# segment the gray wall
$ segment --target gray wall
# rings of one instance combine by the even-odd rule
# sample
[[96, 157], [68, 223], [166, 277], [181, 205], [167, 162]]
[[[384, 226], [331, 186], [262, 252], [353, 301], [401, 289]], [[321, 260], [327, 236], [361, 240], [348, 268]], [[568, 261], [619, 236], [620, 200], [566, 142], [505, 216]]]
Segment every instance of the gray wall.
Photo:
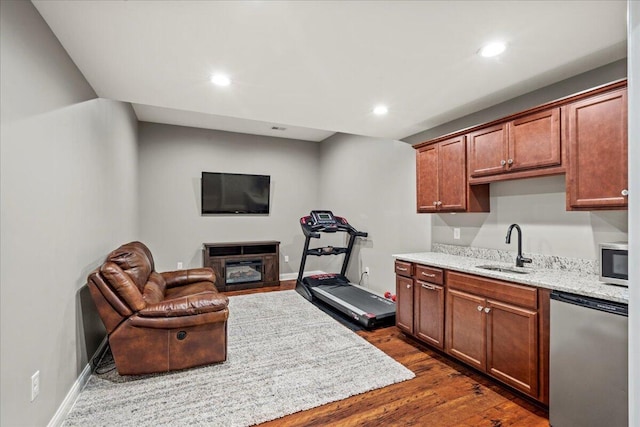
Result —
[[[1, 281], [0, 290], [1, 334], [1, 425], [47, 425], [104, 337], [104, 330], [87, 293], [85, 282], [87, 274], [103, 260], [106, 253], [120, 243], [135, 238], [136, 206], [136, 121], [130, 105], [99, 99], [73, 64], [30, 2], [0, 1], [1, 126]], [[36, 370], [40, 371], [40, 394], [34, 402], [30, 402], [30, 377]]]
[[[430, 216], [416, 214], [415, 150], [404, 142], [342, 134], [336, 134], [321, 143], [319, 207], [333, 212], [348, 219], [355, 228], [370, 233], [365, 241], [359, 240], [352, 256], [347, 275], [351, 281], [358, 283], [366, 266], [370, 269], [369, 277], [363, 276], [361, 284], [381, 293], [388, 290], [395, 294], [395, 282], [392, 253], [422, 252], [430, 250]], [[331, 272], [340, 271], [341, 257], [324, 257], [321, 261], [320, 269]], [[324, 236], [322, 242], [344, 244], [344, 236]]]
[[628, 45], [629, 67], [629, 163], [629, 215], [632, 220], [629, 227], [629, 239], [631, 259], [636, 260], [630, 264], [629, 311], [629, 405], [630, 411], [629, 426], [640, 426], [640, 407], [637, 403], [640, 399], [640, 271], [640, 263], [636, 262], [640, 257], [640, 168], [638, 164], [640, 157], [640, 123], [637, 119], [640, 115], [640, 2], [629, 0], [628, 4], [629, 28]]
[[[505, 243], [506, 232], [510, 224], [517, 223], [521, 226], [523, 234], [523, 252], [587, 259], [597, 259], [597, 245], [602, 242], [621, 241], [627, 240], [628, 222], [628, 211], [570, 212], [565, 211], [565, 176], [557, 176], [492, 183], [490, 187], [491, 195], [491, 213], [457, 214], [436, 214], [433, 219], [433, 242], [516, 251], [517, 247], [517, 239], [512, 240], [511, 246]], [[453, 228], [460, 228], [460, 240], [453, 240]]]
[[[265, 240], [281, 241], [280, 274], [297, 273], [304, 241], [298, 219], [316, 207], [318, 189], [319, 143], [149, 123], [140, 123], [139, 134], [140, 221], [139, 226], [141, 237], [149, 246], [153, 253], [159, 271], [176, 269], [178, 262], [183, 262], [185, 268], [202, 266], [202, 244], [206, 242], [231, 242]], [[271, 175], [270, 215], [245, 216], [241, 215], [215, 215], [201, 216], [200, 211], [200, 179], [202, 171], [258, 174]], [[289, 263], [284, 262], [284, 255], [289, 255]], [[307, 267], [313, 269], [313, 261]]]
[[[350, 279], [358, 282], [361, 267], [370, 266], [370, 278], [363, 278], [364, 284], [382, 291], [394, 288], [391, 253], [428, 250], [430, 246], [429, 217], [415, 214], [415, 156], [413, 148], [402, 142], [343, 135], [336, 135], [320, 143], [265, 137], [141, 122], [139, 132], [140, 236], [152, 249], [159, 270], [175, 269], [179, 261], [186, 267], [202, 266], [201, 245], [205, 242], [228, 242], [252, 240], [281, 240], [280, 273], [294, 275], [298, 271], [304, 240], [298, 221], [312, 209], [329, 209], [349, 219], [358, 228], [368, 231], [371, 237], [356, 248], [349, 272]], [[271, 212], [269, 216], [200, 215], [200, 175], [202, 171], [260, 174], [271, 175]], [[340, 257], [308, 258], [306, 270], [340, 271]], [[325, 244], [342, 245], [344, 235], [323, 235], [322, 241], [312, 241], [312, 247]], [[289, 263], [284, 261], [284, 255], [289, 255]]]

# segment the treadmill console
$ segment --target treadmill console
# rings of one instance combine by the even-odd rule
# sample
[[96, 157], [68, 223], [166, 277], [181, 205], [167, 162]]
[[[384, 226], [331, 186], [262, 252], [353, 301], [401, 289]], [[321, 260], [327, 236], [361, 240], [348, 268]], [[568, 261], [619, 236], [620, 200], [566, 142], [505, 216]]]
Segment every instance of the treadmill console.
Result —
[[331, 211], [312, 211], [310, 214], [312, 220], [315, 224], [328, 225], [336, 225], [337, 223], [336, 219]]
[[331, 211], [321, 210], [314, 210], [307, 216], [305, 216], [300, 219], [300, 223], [305, 235], [317, 238], [319, 237], [319, 232], [332, 233], [339, 231], [347, 232], [350, 234], [356, 234], [360, 236], [366, 237], [366, 233], [357, 232], [347, 221], [345, 218], [334, 215]]

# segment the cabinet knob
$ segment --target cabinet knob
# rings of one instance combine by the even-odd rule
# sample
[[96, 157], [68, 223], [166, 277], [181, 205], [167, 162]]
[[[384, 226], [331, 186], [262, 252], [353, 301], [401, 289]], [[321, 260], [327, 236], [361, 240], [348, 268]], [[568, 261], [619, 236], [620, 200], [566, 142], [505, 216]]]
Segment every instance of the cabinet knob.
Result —
[[485, 313], [489, 313], [491, 310], [491, 308], [487, 307], [484, 309]]
[[433, 203], [434, 206], [437, 206], [438, 204], [437, 200], [436, 202], [435, 200]]
[[407, 289], [410, 289], [412, 287], [410, 286], [412, 285], [408, 284], [406, 285]]
[[439, 206], [443, 205], [442, 204], [442, 201], [438, 201], [437, 204]]
[[478, 304], [477, 309], [478, 311], [482, 311], [483, 309], [483, 307], [479, 305]]
[[629, 193], [628, 190], [629, 189], [624, 189], [621, 191], [621, 195], [625, 197], [627, 197]]
[[507, 160], [507, 164], [511, 165], [512, 163], [513, 165], [513, 159], [511, 158]]
[[504, 159], [500, 161], [501, 166], [505, 166], [506, 165], [506, 161]]

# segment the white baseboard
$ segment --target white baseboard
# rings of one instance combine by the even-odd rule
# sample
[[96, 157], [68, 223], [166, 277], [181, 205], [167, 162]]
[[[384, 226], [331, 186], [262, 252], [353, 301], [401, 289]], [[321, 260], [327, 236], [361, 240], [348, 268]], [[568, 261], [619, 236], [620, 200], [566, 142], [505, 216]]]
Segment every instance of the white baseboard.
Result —
[[[280, 274], [280, 281], [294, 280], [297, 279], [298, 273], [283, 273], [285, 274]], [[321, 274], [325, 274], [325, 271], [321, 271], [317, 270], [319, 271], [305, 271], [304, 276], [305, 277], [310, 275]]]
[[56, 412], [46, 427], [60, 427], [68, 415], [80, 394], [86, 385], [92, 373], [91, 363], [94, 358], [100, 355], [103, 351], [108, 343], [108, 337], [105, 337], [92, 357], [89, 359], [89, 363], [87, 364], [74, 383]]

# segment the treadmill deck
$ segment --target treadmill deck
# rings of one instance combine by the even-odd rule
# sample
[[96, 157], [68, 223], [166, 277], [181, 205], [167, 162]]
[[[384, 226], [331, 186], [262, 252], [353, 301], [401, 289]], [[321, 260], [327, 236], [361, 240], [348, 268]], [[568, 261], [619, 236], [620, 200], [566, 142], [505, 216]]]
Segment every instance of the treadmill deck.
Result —
[[395, 313], [395, 304], [391, 301], [362, 289], [351, 285], [320, 285], [312, 288], [312, 292], [319, 290], [324, 291], [338, 299], [360, 310], [365, 313], [373, 314], [377, 316], [382, 316], [391, 313]]
[[315, 298], [348, 316], [368, 329], [379, 325], [392, 323], [395, 319], [396, 306], [394, 302], [380, 296], [349, 282], [344, 276], [335, 274], [308, 276], [304, 281], [309, 290]]

